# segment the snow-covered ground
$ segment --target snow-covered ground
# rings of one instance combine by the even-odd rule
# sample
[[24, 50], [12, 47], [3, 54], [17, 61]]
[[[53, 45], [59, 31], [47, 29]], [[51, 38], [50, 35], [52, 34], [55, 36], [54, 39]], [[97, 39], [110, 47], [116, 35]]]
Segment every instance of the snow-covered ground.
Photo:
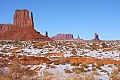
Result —
[[[16, 56], [18, 55], [33, 56], [37, 56], [46, 57], [47, 52], [48, 53], [62, 53], [64, 54], [61, 58], [64, 58], [75, 56], [89, 58], [104, 59], [106, 59], [120, 61], [120, 41], [108, 41], [96, 42], [88, 41], [83, 43], [83, 42], [49, 42], [30, 42], [23, 41], [14, 43], [14, 42], [9, 43], [4, 41], [3, 43], [1, 40], [0, 45], [0, 55], [10, 55], [15, 54]], [[63, 80], [67, 79], [64, 77], [69, 76], [76, 75], [76, 74], [72, 69], [77, 67], [80, 68], [81, 66], [82, 65], [76, 66], [71, 66], [71, 64], [67, 64], [61, 65], [62, 64], [55, 65], [53, 62], [52, 64], [42, 63], [43, 64], [35, 65], [29, 65], [25, 67], [31, 67], [31, 69], [33, 69], [37, 67], [41, 67], [41, 69], [37, 71], [39, 76], [45, 71], [49, 72], [55, 75], [56, 76], [60, 76], [64, 78], [61, 80]], [[112, 70], [114, 69], [118, 69], [118, 66], [120, 66], [120, 63], [119, 65], [113, 64], [105, 64], [99, 67], [101, 68], [99, 70], [95, 65], [95, 71], [92, 70], [93, 67], [92, 64], [88, 64], [88, 68], [83, 68], [86, 70], [90, 70], [86, 72], [82, 72], [77, 76], [83, 76], [85, 74], [94, 74], [93, 78], [94, 77], [97, 80], [97, 79], [108, 80], [110, 79], [110, 74], [112, 74]], [[104, 51], [104, 45], [107, 45], [108, 50]], [[66, 68], [67, 69], [71, 71], [70, 73], [65, 73]], [[0, 60], [4, 60], [2, 59], [6, 57], [0, 56]], [[57, 59], [59, 59], [60, 57], [60, 55], [59, 58], [56, 57], [58, 56], [53, 56]], [[96, 47], [92, 48], [93, 45], [97, 46], [97, 49]], [[47, 57], [47, 58], [51, 59], [52, 55], [51, 57]], [[2, 71], [4, 71], [8, 68], [6, 68]], [[119, 76], [120, 74], [120, 70], [118, 74]], [[1, 70], [3, 68], [0, 68], [0, 72]], [[102, 43], [105, 43], [103, 46]], [[49, 67], [47, 66], [48, 64], [49, 66]], [[119, 77], [118, 79], [120, 79]], [[53, 67], [50, 67], [51, 66]]]

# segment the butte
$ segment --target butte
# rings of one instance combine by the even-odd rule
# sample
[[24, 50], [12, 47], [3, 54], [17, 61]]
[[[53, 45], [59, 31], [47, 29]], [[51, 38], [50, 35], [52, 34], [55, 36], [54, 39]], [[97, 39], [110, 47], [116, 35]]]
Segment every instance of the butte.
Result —
[[21, 10], [17, 9], [19, 10], [15, 10], [14, 19], [14, 23], [12, 24], [0, 24], [0, 32], [1, 30], [0, 36], [0, 40], [13, 40], [28, 41], [26, 40], [35, 41], [52, 41], [52, 39], [48, 37], [42, 35], [34, 29], [33, 15], [31, 11], [30, 15], [29, 16], [29, 11], [25, 9]]

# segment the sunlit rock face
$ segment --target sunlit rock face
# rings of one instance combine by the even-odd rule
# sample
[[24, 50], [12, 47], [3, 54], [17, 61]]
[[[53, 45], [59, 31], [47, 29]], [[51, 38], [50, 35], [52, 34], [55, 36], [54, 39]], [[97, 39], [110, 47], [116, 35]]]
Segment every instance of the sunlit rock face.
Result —
[[12, 29], [10, 28], [14, 25], [10, 24], [0, 24], [0, 34], [4, 33], [5, 32], [10, 29]]
[[14, 18], [14, 22], [12, 26], [12, 24], [10, 24], [10, 27], [5, 24], [7, 27], [6, 26], [4, 30], [2, 26], [2, 30], [1, 28], [0, 31], [2, 34], [0, 34], [0, 40], [24, 40], [39, 41], [47, 41], [45, 40], [49, 41], [53, 40], [48, 37], [46, 37], [42, 35], [34, 29], [33, 15], [32, 12], [29, 14], [29, 11], [25, 9], [21, 10], [17, 10], [19, 9], [15, 10]]
[[73, 35], [74, 34], [57, 34], [57, 35], [52, 37], [53, 40], [74, 40]]
[[17, 27], [26, 28], [24, 27], [34, 28], [33, 17], [32, 11], [30, 17], [29, 15], [29, 11], [25, 9], [23, 10], [15, 10], [14, 19], [14, 23], [12, 24], [16, 27]]
[[93, 40], [99, 40], [99, 37], [97, 33], [96, 32]]

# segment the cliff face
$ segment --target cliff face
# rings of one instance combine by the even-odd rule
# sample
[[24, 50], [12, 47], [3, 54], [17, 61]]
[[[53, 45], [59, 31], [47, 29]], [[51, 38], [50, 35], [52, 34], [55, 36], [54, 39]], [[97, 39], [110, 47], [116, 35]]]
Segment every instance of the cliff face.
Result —
[[57, 34], [57, 35], [52, 37], [53, 40], [74, 40], [73, 35], [74, 34]]
[[23, 10], [15, 10], [14, 19], [14, 23], [12, 24], [16, 27], [17, 27], [26, 28], [24, 27], [34, 28], [33, 17], [32, 11], [30, 17], [29, 15], [29, 11], [25, 9]]
[[99, 37], [97, 33], [95, 33], [93, 41], [94, 40], [99, 40]]
[[[5, 24], [7, 27], [4, 27], [6, 29], [2, 30], [4, 28], [2, 27], [1, 31], [2, 31], [2, 34], [0, 34], [0, 40], [30, 40], [34, 41], [32, 40], [39, 41], [47, 41], [45, 40], [49, 41], [53, 40], [48, 37], [46, 37], [42, 35], [34, 29], [33, 14], [31, 13], [30, 17], [29, 15], [29, 11], [25, 9], [21, 10], [16, 10], [14, 16], [14, 21], [13, 25], [10, 26], [12, 27], [8, 27], [9, 26]], [[4, 34], [3, 32], [4, 30]]]
[[75, 39], [78, 41], [80, 41], [80, 36], [78, 35], [79, 36]]
[[14, 25], [10, 24], [0, 24], [0, 34], [4, 33], [5, 32], [10, 29], [12, 29], [10, 28]]

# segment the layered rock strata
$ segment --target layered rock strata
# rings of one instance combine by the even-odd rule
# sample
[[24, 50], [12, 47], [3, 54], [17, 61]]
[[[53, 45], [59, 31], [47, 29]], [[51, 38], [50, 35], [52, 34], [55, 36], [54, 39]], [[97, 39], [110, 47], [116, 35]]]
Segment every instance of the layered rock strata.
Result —
[[49, 41], [53, 40], [48, 37], [42, 35], [34, 29], [33, 15], [31, 11], [30, 15], [29, 16], [29, 11], [25, 9], [22, 10], [15, 10], [14, 18], [14, 22], [12, 26], [11, 24], [11, 27], [8, 27], [8, 26], [4, 28], [6, 29], [2, 30], [1, 31], [2, 34], [0, 34], [0, 40], [30, 40], [35, 41], [33, 40], [38, 41], [47, 41], [45, 40]]

